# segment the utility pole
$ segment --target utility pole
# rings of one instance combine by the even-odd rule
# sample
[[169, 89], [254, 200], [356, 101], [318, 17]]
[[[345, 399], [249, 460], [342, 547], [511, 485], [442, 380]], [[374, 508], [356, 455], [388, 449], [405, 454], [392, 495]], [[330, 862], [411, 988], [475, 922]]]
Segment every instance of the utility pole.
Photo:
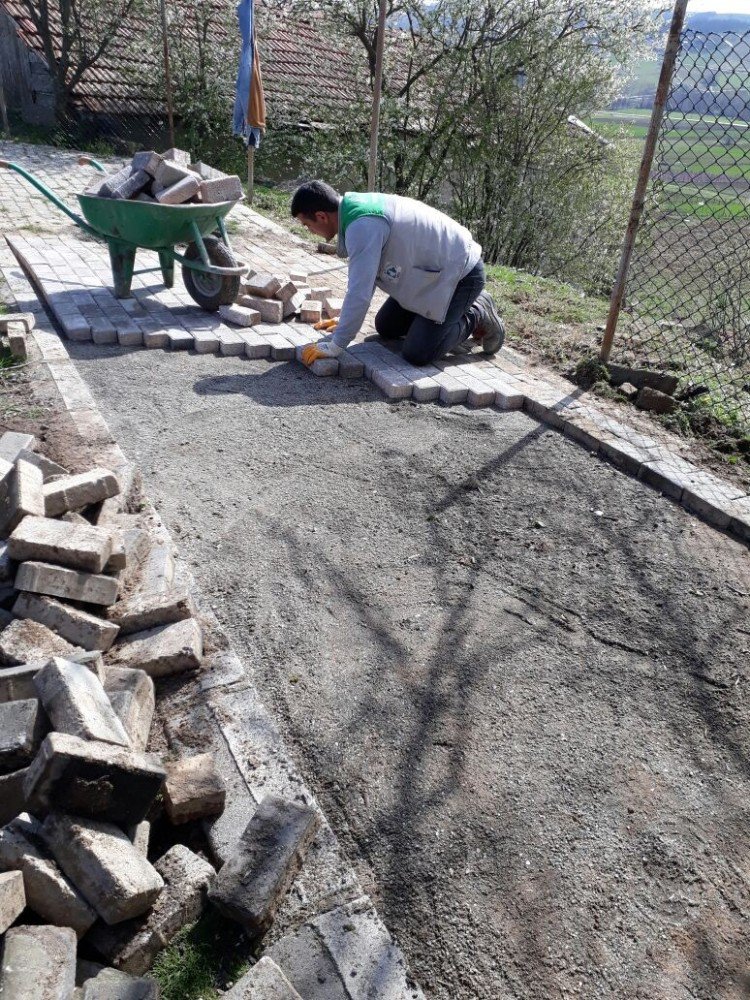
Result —
[[645, 204], [645, 195], [649, 180], [657, 141], [663, 118], [680, 43], [680, 36], [684, 22], [688, 0], [676, 0], [648, 131], [624, 242], [618, 271], [611, 295], [609, 312], [599, 357], [604, 363], [609, 360], [627, 283], [627, 279], [636, 237]]
[[370, 153], [368, 171], [368, 190], [373, 192], [376, 188], [376, 181], [378, 150], [378, 140], [383, 70], [383, 64], [386, 18], [387, 0], [379, 0], [379, 10], [378, 27], [376, 41], [376, 56], [370, 139]]

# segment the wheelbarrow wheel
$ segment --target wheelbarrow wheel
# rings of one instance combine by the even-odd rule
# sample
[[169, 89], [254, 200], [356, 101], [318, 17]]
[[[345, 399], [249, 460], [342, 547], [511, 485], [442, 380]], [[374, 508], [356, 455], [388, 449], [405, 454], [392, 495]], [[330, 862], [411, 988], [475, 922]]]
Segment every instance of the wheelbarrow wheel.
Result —
[[[221, 275], [195, 270], [183, 264], [182, 275], [186, 289], [195, 302], [207, 311], [213, 312], [218, 310], [220, 306], [235, 302], [240, 290], [240, 276]], [[237, 267], [237, 262], [231, 250], [218, 238], [211, 236], [204, 236], [204, 243], [211, 264], [220, 267]], [[186, 249], [185, 256], [188, 260], [200, 260], [200, 254], [195, 243], [190, 243]]]

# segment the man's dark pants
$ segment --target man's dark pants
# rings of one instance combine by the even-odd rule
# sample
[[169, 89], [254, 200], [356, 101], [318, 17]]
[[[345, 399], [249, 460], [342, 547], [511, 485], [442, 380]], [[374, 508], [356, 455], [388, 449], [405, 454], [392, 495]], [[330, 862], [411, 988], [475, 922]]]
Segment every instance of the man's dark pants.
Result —
[[417, 366], [426, 365], [447, 355], [455, 346], [468, 338], [475, 330], [478, 318], [476, 312], [470, 308], [485, 286], [485, 274], [482, 260], [459, 282], [449, 305], [444, 322], [436, 323], [403, 308], [393, 298], [388, 298], [376, 315], [375, 324], [378, 335], [386, 340], [405, 338], [402, 353], [404, 359]]

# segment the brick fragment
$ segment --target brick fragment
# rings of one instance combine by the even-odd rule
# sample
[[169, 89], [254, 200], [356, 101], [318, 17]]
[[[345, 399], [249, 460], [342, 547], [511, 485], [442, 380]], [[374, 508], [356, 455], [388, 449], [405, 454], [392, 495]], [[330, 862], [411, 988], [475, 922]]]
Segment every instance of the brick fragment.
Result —
[[260, 313], [262, 323], [279, 324], [283, 321], [283, 303], [273, 299], [267, 299], [254, 295], [242, 295], [239, 300], [240, 305]]
[[132, 634], [111, 648], [108, 656], [110, 664], [144, 669], [151, 677], [160, 677], [195, 669], [200, 666], [203, 653], [202, 635], [200, 627], [195, 619], [190, 619]]
[[59, 657], [51, 659], [35, 677], [35, 683], [39, 698], [56, 731], [73, 735], [85, 740], [94, 740], [128, 747], [130, 743], [129, 737], [115, 712], [100, 680], [82, 665]]
[[52, 656], [69, 656], [81, 650], [44, 625], [33, 620], [19, 619], [10, 623], [0, 634], [0, 662], [10, 667], [35, 662], [40, 665]]
[[114, 667], [107, 667], [104, 683], [104, 687], [113, 709], [121, 722], [130, 740], [134, 750], [144, 752], [147, 746], [155, 708], [155, 695], [154, 682], [145, 671], [138, 669]]
[[101, 572], [110, 557], [112, 549], [112, 537], [109, 531], [92, 525], [74, 524], [41, 516], [26, 516], [8, 538], [10, 557], [19, 562], [34, 560], [54, 563], [95, 573]]
[[22, 871], [28, 906], [47, 923], [71, 927], [80, 938], [96, 920], [96, 914], [57, 864], [43, 838], [41, 822], [26, 813], [21, 813], [9, 821], [0, 831], [0, 868], [4, 870], [16, 869]]
[[301, 864], [318, 828], [319, 818], [315, 809], [290, 802], [275, 796], [267, 796], [263, 800], [241, 837], [236, 855], [228, 860], [218, 874], [215, 886], [209, 893], [210, 900], [224, 915], [239, 922], [252, 934], [263, 933], [270, 925]]
[[38, 926], [21, 925], [8, 930], [5, 941], [2, 968], [0, 972], [0, 994], [4, 1000], [70, 1000], [75, 986], [76, 938], [70, 927]]
[[60, 478], [44, 486], [45, 513], [47, 517], [56, 517], [68, 511], [76, 511], [119, 494], [120, 489], [116, 476], [110, 471], [103, 468], [95, 468], [89, 472]]
[[43, 835], [60, 867], [107, 924], [116, 924], [140, 916], [156, 902], [164, 886], [163, 879], [149, 862], [139, 853], [125, 834], [113, 824], [60, 813], [50, 813], [43, 823]]
[[165, 778], [165, 771], [151, 756], [109, 744], [83, 740], [63, 733], [50, 733], [43, 742], [29, 769], [24, 785], [28, 808], [35, 814], [42, 815], [53, 809], [64, 809], [74, 814], [126, 825], [138, 823], [145, 818]]
[[88, 938], [95, 949], [113, 966], [132, 975], [143, 975], [151, 966], [160, 951], [166, 947], [182, 927], [198, 919], [205, 906], [207, 893], [215, 878], [214, 870], [210, 864], [183, 845], [176, 845], [157, 861], [154, 867], [164, 881], [164, 887], [152, 910], [139, 919], [129, 921], [114, 927], [96, 926]]
[[41, 470], [24, 459], [19, 457], [10, 469], [4, 461], [0, 468], [0, 536], [7, 537], [21, 522], [27, 516], [44, 516], [46, 503], [44, 492], [43, 476]]
[[201, 817], [218, 815], [223, 811], [226, 797], [225, 785], [217, 769], [214, 754], [206, 753], [180, 759], [165, 765], [167, 774], [163, 792], [165, 808], [169, 819], [173, 824], [181, 824]]

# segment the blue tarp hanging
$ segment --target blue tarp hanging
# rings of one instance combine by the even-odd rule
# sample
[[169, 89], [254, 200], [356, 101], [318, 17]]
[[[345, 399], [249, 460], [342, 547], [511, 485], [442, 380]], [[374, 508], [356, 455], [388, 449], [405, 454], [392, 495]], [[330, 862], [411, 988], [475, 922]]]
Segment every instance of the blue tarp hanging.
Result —
[[[240, 0], [237, 7], [237, 14], [242, 44], [237, 81], [233, 121], [233, 133], [243, 138], [248, 146], [258, 147], [260, 143], [264, 122], [253, 121], [251, 100], [256, 107], [264, 106], [259, 66], [254, 67], [255, 51], [254, 15], [253, 0]], [[261, 93], [253, 93], [253, 88], [259, 89]]]

